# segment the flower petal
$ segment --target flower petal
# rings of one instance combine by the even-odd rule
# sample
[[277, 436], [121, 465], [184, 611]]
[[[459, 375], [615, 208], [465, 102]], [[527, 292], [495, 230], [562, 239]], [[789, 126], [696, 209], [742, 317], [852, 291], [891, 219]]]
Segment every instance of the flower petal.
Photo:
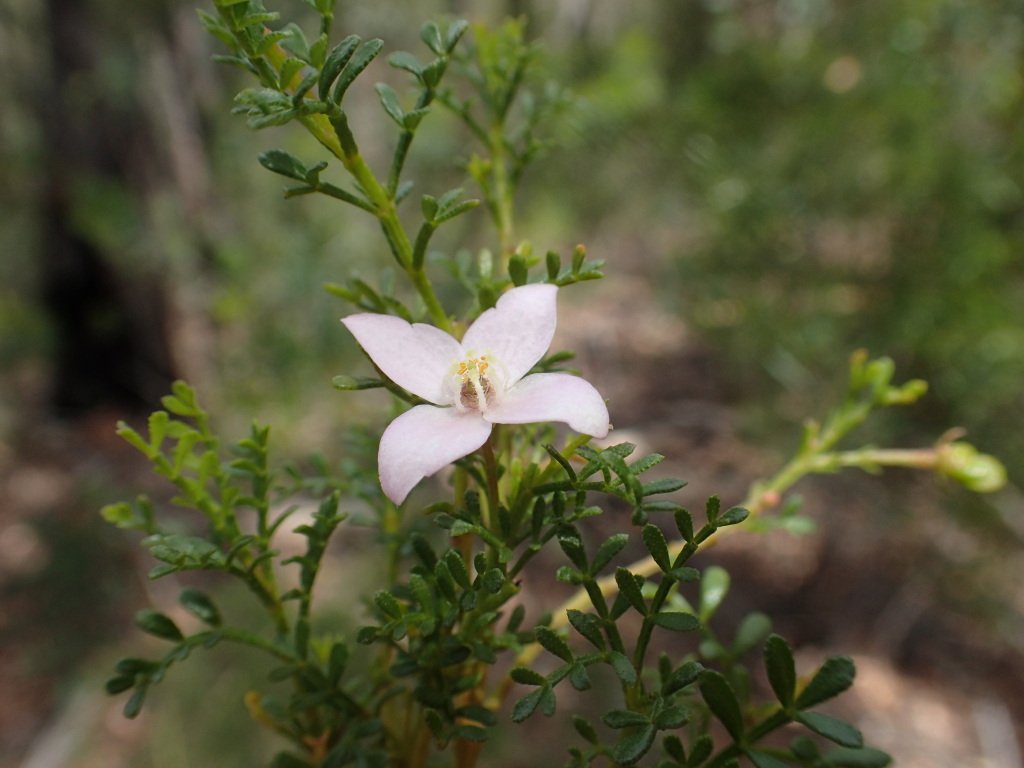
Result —
[[395, 316], [371, 313], [363, 313], [343, 318], [342, 322], [381, 371], [399, 386], [433, 403], [445, 404], [445, 396], [443, 386], [451, 364], [461, 357], [461, 347], [453, 337], [436, 327], [424, 324], [411, 324]]
[[551, 421], [564, 422], [578, 432], [600, 438], [605, 437], [609, 430], [609, 415], [603, 398], [590, 383], [579, 377], [562, 373], [541, 373], [527, 376], [506, 392], [503, 398], [495, 407], [489, 408], [483, 414], [484, 418], [493, 423], [518, 424]]
[[556, 328], [556, 300], [557, 286], [546, 284], [532, 284], [511, 289], [500, 297], [495, 307], [483, 312], [465, 333], [461, 344], [465, 350], [479, 353], [491, 351], [506, 368], [508, 385], [518, 381], [541, 359], [549, 347]]
[[419, 405], [397, 417], [385, 430], [381, 439], [378, 456], [379, 473], [382, 487], [386, 496], [399, 505], [420, 480], [433, 474], [446, 465], [478, 449], [489, 437], [493, 425], [480, 417], [478, 412], [459, 413], [455, 408], [441, 408], [429, 405]]

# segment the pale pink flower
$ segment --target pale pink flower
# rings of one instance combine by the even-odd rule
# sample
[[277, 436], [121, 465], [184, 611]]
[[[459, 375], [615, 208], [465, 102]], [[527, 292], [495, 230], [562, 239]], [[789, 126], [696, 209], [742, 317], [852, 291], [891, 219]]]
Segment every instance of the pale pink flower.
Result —
[[556, 285], [536, 284], [510, 289], [468, 328], [461, 342], [434, 326], [407, 322], [395, 316], [369, 313], [353, 315], [341, 320], [379, 369], [396, 384], [435, 405], [419, 404], [393, 420], [382, 435], [378, 457], [381, 485], [388, 498], [400, 504], [420, 480], [480, 448], [487, 440], [494, 424], [517, 424], [552, 421], [563, 422], [578, 432], [601, 438], [609, 431], [609, 417], [605, 402], [593, 386], [581, 378], [565, 373], [526, 374], [546, 353], [556, 329]]

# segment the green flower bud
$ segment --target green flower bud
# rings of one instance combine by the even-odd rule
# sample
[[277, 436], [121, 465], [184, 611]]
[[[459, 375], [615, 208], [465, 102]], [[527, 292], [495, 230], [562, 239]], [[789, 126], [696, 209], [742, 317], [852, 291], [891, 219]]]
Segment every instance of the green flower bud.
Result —
[[995, 492], [1006, 484], [1006, 470], [1002, 463], [994, 457], [980, 452], [972, 445], [962, 442], [952, 442], [939, 448], [939, 458], [936, 464], [936, 469], [973, 491], [981, 493]]

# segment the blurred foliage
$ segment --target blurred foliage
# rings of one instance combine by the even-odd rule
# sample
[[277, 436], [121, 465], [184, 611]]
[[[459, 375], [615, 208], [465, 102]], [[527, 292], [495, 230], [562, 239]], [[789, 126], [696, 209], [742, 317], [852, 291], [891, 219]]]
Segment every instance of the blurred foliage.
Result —
[[[1021, 454], [1024, 364], [1024, 213], [1020, 121], [1024, 106], [1024, 81], [1021, 74], [1024, 8], [1020, 2], [741, 2], [718, 0], [650, 12], [645, 26], [615, 37], [615, 50], [598, 49], [576, 64], [579, 72], [594, 73], [578, 86], [589, 97], [602, 146], [616, 145], [640, 167], [623, 171], [621, 158], [602, 173], [601, 200], [590, 200], [599, 216], [627, 189], [635, 196], [631, 210], [675, 243], [674, 280], [661, 280], [662, 295], [723, 352], [730, 362], [740, 396], [759, 410], [773, 405], [766, 383], [784, 396], [773, 400], [785, 419], [799, 418], [836, 372], [836, 352], [862, 346], [894, 356], [901, 371], [927, 379], [933, 387], [931, 421], [952, 421], [1007, 458]], [[591, 134], [582, 140], [591, 152], [597, 140]], [[777, 427], [778, 415], [768, 415], [766, 425]], [[1011, 471], [1020, 480], [1024, 471], [1019, 462]], [[649, 268], [664, 268], [648, 257]]]

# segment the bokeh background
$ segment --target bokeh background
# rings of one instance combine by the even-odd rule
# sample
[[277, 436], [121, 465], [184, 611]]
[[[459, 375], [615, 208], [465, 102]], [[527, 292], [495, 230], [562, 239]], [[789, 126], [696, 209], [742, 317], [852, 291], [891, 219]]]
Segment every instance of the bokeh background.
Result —
[[[846, 714], [904, 766], [1020, 768], [1024, 730], [1024, 278], [1024, 6], [1019, 0], [513, 0], [489, 2], [341, 1], [336, 31], [384, 38], [387, 50], [421, 51], [417, 29], [430, 16], [490, 21], [526, 13], [528, 34], [542, 40], [546, 77], [571, 90], [577, 101], [552, 128], [553, 149], [526, 175], [517, 232], [541, 251], [585, 243], [612, 278], [562, 292], [560, 344], [579, 350], [579, 365], [607, 396], [622, 436], [670, 456], [667, 470], [692, 482], [678, 497], [698, 509], [709, 492], [736, 503], [753, 479], [772, 472], [797, 445], [800, 422], [837, 402], [849, 354], [858, 347], [895, 358], [900, 378], [922, 377], [933, 387], [922, 404], [882, 417], [858, 435], [862, 441], [925, 447], [952, 425], [1008, 465], [1007, 489], [984, 499], [909, 472], [817, 478], [798, 488], [820, 529], [807, 536], [732, 537], [711, 555], [734, 572], [732, 619], [758, 607], [813, 660], [834, 651], [854, 654], [861, 674]], [[245, 74], [209, 60], [217, 47], [201, 31], [192, 4], [161, 0], [5, 0], [0, 12], [0, 582], [0, 767], [249, 766], [264, 763], [273, 745], [247, 722], [239, 693], [264, 683], [248, 660], [217, 652], [188, 664], [153, 693], [151, 709], [130, 723], [100, 688], [116, 657], [153, 651], [130, 621], [139, 606], [173, 604], [176, 585], [146, 582], [147, 554], [97, 516], [100, 505], [144, 492], [169, 495], [112, 432], [117, 418], [139, 424], [177, 377], [194, 384], [226, 435], [241, 435], [253, 419], [272, 424], [280, 455], [298, 458], [315, 449], [336, 459], [347, 419], [384, 399], [332, 391], [330, 378], [362, 364], [336, 319], [348, 310], [321, 288], [358, 270], [372, 277], [388, 259], [372, 222], [325, 199], [282, 199], [280, 180], [257, 165], [258, 153], [273, 146], [316, 157], [313, 142], [292, 127], [252, 134], [229, 108]], [[464, 183], [465, 136], [449, 116], [426, 121], [410, 168], [435, 194]], [[370, 162], [384, 168], [391, 125], [375, 105], [374, 81], [403, 82], [380, 59], [351, 91], [355, 128]], [[489, 245], [485, 217], [470, 215], [434, 244], [447, 253]], [[339, 610], [353, 604], [342, 543], [337, 552]], [[494, 750], [493, 765], [539, 765], [508, 745]], [[270, 7], [301, 20], [301, 1]]]

